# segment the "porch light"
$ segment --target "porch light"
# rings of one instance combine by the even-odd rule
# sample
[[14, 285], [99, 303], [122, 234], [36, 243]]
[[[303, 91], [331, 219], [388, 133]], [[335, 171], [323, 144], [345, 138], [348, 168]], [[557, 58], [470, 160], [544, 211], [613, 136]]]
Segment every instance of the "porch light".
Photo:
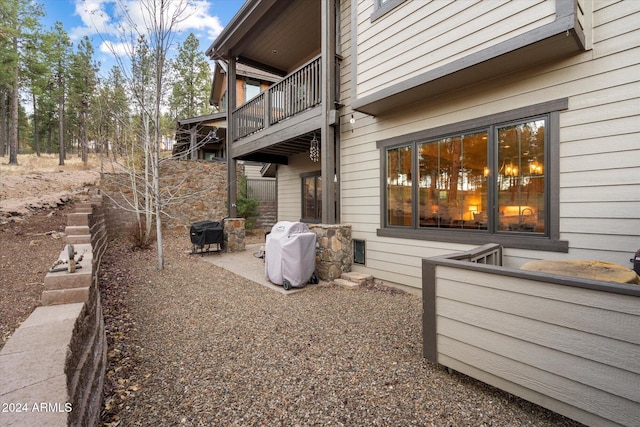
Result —
[[309, 153], [310, 159], [314, 162], [318, 162], [320, 158], [320, 153], [319, 142], [316, 138], [315, 132], [310, 143], [310, 149]]

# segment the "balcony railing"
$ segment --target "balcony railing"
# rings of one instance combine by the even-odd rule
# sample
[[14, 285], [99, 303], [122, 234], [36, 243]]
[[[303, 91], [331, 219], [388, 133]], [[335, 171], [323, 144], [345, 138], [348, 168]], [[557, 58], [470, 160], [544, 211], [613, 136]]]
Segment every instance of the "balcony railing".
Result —
[[237, 140], [262, 130], [270, 126], [320, 104], [322, 90], [320, 61], [322, 56], [317, 56], [309, 62], [270, 87], [259, 95], [236, 109], [232, 114], [233, 134]]

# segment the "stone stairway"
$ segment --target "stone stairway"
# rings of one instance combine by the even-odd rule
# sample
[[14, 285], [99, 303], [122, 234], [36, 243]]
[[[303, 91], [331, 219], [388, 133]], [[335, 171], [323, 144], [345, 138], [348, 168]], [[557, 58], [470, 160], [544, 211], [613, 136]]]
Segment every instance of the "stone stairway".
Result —
[[271, 229], [277, 221], [277, 202], [273, 201], [261, 200], [258, 209], [260, 213], [256, 220], [256, 228]]
[[346, 273], [342, 273], [340, 278], [334, 279], [333, 282], [338, 285], [347, 288], [355, 288], [360, 286], [364, 284], [373, 283], [373, 276], [371, 275], [355, 272], [348, 272]]

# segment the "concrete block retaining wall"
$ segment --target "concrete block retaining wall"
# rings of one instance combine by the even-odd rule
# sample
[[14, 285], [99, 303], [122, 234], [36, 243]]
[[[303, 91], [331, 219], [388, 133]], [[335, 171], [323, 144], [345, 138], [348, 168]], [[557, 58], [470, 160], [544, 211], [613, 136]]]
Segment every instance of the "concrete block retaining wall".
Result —
[[[45, 289], [42, 295], [42, 303], [14, 333], [0, 352], [0, 426], [59, 426], [70, 425], [93, 426], [99, 422], [107, 346], [98, 283], [98, 275], [101, 258], [107, 248], [107, 232], [101, 199], [94, 199], [90, 202], [78, 205], [75, 213], [67, 215], [66, 242], [74, 245], [77, 260], [82, 254], [81, 268], [72, 273], [65, 271], [47, 274], [45, 278]], [[69, 257], [64, 249], [58, 259], [65, 260]]]

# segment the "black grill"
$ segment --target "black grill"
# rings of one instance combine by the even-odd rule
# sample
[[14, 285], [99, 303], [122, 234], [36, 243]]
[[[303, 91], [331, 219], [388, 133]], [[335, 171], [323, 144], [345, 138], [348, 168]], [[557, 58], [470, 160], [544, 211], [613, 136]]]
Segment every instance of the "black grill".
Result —
[[[191, 254], [201, 253], [202, 254], [210, 252], [219, 252], [223, 249], [224, 237], [223, 227], [220, 222], [208, 221], [202, 221], [191, 224], [190, 230], [190, 238], [193, 246]], [[214, 248], [210, 247], [215, 244]]]

